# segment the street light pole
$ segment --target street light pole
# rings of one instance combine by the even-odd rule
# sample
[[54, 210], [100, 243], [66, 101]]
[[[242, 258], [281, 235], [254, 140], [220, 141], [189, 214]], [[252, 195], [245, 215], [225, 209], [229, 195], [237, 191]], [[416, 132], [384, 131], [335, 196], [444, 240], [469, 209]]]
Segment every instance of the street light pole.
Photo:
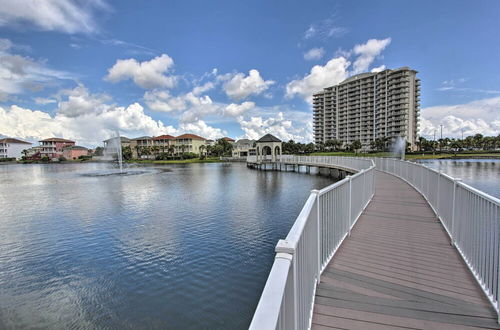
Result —
[[441, 135], [440, 140], [440, 154], [442, 151], [442, 142], [443, 144], [442, 135], [442, 130], [443, 126], [441, 123], [440, 128], [440, 137]]

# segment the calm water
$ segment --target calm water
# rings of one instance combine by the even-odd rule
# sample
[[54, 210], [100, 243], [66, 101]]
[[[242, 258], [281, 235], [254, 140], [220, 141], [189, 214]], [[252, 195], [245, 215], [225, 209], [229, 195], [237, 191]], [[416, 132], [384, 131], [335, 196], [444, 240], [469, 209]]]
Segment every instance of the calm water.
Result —
[[469, 159], [453, 160], [449, 159], [443, 160], [436, 159], [434, 160], [419, 160], [418, 162], [435, 169], [440, 170], [449, 175], [456, 178], [461, 178], [466, 183], [495, 197], [500, 198], [500, 159]]
[[149, 168], [152, 172], [130, 176], [89, 177], [81, 174], [106, 170], [106, 164], [70, 164], [66, 165], [0, 165], [0, 328], [106, 328], [123, 329], [159, 327], [164, 328], [246, 328], [249, 324], [272, 263], [275, 243], [285, 237], [311, 190], [329, 185], [332, 181], [324, 177], [293, 173], [263, 172], [247, 169], [244, 164], [196, 164], [162, 167], [165, 171]]

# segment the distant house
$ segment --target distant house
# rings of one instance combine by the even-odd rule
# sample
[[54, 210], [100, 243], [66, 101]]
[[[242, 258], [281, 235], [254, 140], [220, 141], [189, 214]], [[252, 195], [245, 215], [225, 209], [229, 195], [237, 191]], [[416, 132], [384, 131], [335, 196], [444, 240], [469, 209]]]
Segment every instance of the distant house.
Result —
[[63, 156], [67, 159], [77, 159], [81, 156], [88, 156], [89, 152], [90, 151], [86, 148], [81, 146], [68, 146], [70, 147], [65, 147], [63, 150]]
[[63, 148], [71, 146], [75, 146], [75, 141], [65, 139], [61, 138], [50, 138], [39, 141], [42, 148], [41, 153], [41, 157], [45, 156], [51, 159], [61, 157], [63, 154]]
[[32, 143], [17, 139], [13, 138], [4, 138], [0, 140], [0, 158], [14, 158], [18, 159], [23, 156], [22, 151], [31, 147]]
[[[120, 139], [122, 147], [130, 146], [130, 139], [126, 137], [122, 136], [120, 136]], [[115, 139], [116, 141], [116, 136], [115, 138], [111, 138], [103, 141], [104, 147], [104, 149], [111, 147], [111, 146]]]
[[213, 146], [215, 143], [215, 141], [211, 139], [207, 139], [206, 141], [205, 139], [205, 145], [209, 146]]
[[234, 144], [236, 141], [234, 139], [227, 137], [223, 137], [222, 140], [224, 140], [232, 144]]
[[200, 154], [200, 147], [206, 145], [206, 139], [197, 135], [193, 134], [182, 134], [184, 135], [177, 136], [175, 140], [176, 153], [179, 154], [186, 152], [197, 153], [195, 154]]
[[151, 147], [152, 145], [152, 138], [149, 136], [144, 136], [136, 138], [130, 139], [130, 145], [132, 152], [132, 157], [136, 159], [143, 158], [151, 158], [150, 151], [147, 147]]
[[244, 139], [240, 139], [234, 143], [232, 154], [233, 156], [238, 158], [245, 157], [253, 155], [256, 155], [255, 140]]
[[175, 145], [175, 137], [171, 135], [161, 135], [151, 139], [152, 141], [152, 146], [154, 146], [158, 147], [159, 151], [160, 152], [164, 153], [168, 152], [168, 151], [170, 147]]

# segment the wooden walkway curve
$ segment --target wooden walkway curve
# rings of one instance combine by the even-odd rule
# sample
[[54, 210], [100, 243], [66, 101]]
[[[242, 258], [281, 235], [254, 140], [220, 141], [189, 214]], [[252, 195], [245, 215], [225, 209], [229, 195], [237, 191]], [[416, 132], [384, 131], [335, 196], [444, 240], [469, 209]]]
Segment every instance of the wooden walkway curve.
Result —
[[450, 244], [449, 238], [425, 199], [414, 189], [404, 181], [394, 176], [376, 171], [376, 193], [354, 228], [322, 275], [316, 293], [312, 329], [459, 329], [482, 328], [498, 329], [497, 315], [456, 250]]

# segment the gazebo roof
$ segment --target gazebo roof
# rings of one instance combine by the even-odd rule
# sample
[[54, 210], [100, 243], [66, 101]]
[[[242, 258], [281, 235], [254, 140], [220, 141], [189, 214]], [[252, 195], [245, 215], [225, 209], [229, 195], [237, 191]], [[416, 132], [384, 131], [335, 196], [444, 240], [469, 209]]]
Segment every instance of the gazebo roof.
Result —
[[282, 142], [281, 140], [271, 134], [266, 134], [258, 140], [256, 141], [259, 142]]

